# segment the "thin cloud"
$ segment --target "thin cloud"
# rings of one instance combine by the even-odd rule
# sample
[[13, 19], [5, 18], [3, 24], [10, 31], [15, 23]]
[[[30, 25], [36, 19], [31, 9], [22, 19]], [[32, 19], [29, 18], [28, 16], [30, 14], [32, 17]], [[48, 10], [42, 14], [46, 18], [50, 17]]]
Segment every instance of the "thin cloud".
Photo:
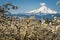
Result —
[[40, 3], [40, 5], [45, 6], [47, 4], [45, 3]]

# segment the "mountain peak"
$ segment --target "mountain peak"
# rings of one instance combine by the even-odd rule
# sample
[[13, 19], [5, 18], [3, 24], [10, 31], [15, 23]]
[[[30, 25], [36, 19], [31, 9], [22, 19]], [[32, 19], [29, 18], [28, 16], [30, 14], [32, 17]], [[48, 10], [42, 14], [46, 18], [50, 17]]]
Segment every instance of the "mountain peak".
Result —
[[28, 12], [29, 13], [34, 13], [34, 14], [38, 13], [42, 13], [49, 14], [47, 13], [52, 14], [56, 14], [58, 12], [56, 11], [55, 11], [47, 7], [45, 3], [40, 3], [41, 7], [38, 9], [33, 10]]

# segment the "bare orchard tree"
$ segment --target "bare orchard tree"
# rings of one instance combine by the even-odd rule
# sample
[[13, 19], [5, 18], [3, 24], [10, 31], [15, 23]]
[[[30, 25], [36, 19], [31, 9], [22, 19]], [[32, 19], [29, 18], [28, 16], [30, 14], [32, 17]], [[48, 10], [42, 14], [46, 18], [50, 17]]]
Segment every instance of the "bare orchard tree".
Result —
[[55, 4], [60, 5], [60, 1], [59, 1]]
[[4, 5], [0, 6], [0, 17], [4, 15], [6, 13], [10, 13], [9, 10], [11, 9], [16, 10], [14, 9], [18, 9], [18, 7], [10, 3], [5, 3]]
[[[60, 6], [60, 1], [58, 1], [57, 0], [56, 5]], [[60, 9], [58, 9], [57, 12], [60, 13]], [[60, 8], [60, 7], [59, 6], [59, 8]]]

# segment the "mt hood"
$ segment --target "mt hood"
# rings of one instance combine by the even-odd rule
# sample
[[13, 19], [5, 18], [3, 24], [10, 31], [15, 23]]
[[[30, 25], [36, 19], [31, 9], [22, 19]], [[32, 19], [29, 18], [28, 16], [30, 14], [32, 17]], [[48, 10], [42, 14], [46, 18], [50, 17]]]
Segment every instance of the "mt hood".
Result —
[[40, 5], [42, 6], [38, 9], [33, 10], [26, 13], [34, 13], [32, 14], [40, 13], [51, 14], [56, 14], [58, 12], [56, 11], [55, 11], [47, 7], [45, 3], [41, 3]]

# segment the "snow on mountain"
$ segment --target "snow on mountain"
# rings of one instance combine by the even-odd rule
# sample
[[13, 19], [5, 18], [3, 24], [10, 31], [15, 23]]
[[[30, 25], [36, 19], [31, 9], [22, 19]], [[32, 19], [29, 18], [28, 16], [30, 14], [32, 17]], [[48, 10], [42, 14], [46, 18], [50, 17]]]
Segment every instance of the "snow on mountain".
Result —
[[41, 7], [38, 9], [33, 10], [26, 13], [33, 13], [34, 14], [38, 13], [42, 13], [49, 14], [47, 13], [52, 14], [56, 14], [58, 12], [56, 11], [55, 11], [47, 7], [45, 3], [40, 3]]

